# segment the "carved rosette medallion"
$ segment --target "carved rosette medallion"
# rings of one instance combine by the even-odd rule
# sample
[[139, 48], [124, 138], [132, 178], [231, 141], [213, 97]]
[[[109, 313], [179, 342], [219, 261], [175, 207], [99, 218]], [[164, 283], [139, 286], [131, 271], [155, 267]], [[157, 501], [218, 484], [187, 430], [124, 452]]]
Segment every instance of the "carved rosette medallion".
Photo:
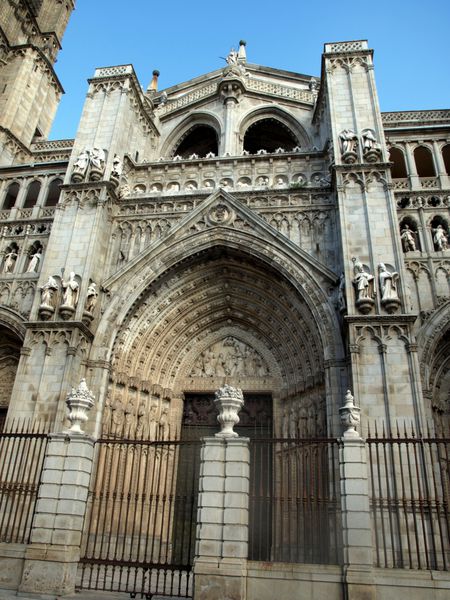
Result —
[[241, 409], [244, 403], [244, 400], [242, 390], [238, 388], [233, 388], [227, 384], [215, 392], [215, 398], [214, 402], [219, 412], [217, 419], [221, 426], [221, 431], [214, 436], [223, 438], [230, 437], [238, 437], [237, 433], [233, 431], [233, 428], [239, 421], [238, 413]]
[[231, 224], [234, 220], [234, 214], [232, 210], [223, 203], [218, 203], [212, 206], [208, 214], [208, 220], [211, 225], [227, 225]]

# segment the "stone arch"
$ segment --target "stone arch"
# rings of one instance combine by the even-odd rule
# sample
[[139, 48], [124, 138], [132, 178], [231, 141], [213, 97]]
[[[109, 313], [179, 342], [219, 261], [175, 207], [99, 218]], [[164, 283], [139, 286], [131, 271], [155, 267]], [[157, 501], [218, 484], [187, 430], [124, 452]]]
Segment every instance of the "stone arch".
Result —
[[20, 357], [20, 353], [25, 333], [25, 329], [22, 322], [13, 311], [9, 311], [4, 308], [0, 310], [0, 431], [3, 429], [15, 381]]
[[450, 424], [450, 301], [447, 300], [429, 317], [421, 329], [417, 337], [419, 347], [423, 394], [430, 404], [426, 407], [431, 413], [437, 427], [444, 427], [447, 431]]
[[406, 164], [405, 157], [403, 149], [396, 147], [391, 147], [389, 151], [389, 159], [392, 163], [391, 174], [394, 179], [399, 178], [406, 178], [408, 175]]
[[218, 144], [218, 148], [220, 151], [220, 145], [221, 133], [223, 129], [223, 125], [216, 116], [207, 112], [196, 112], [191, 114], [174, 128], [174, 129], [167, 137], [161, 148], [161, 156], [172, 157], [176, 154], [176, 149], [185, 138], [196, 128], [202, 126], [211, 128], [216, 133]]
[[243, 150], [245, 134], [250, 128], [258, 122], [268, 119], [271, 119], [279, 123], [280, 127], [286, 128], [293, 136], [296, 140], [298, 146], [304, 149], [310, 147], [311, 143], [309, 137], [304, 129], [297, 120], [287, 111], [281, 108], [271, 105], [267, 105], [251, 111], [244, 115], [239, 125], [239, 137]]

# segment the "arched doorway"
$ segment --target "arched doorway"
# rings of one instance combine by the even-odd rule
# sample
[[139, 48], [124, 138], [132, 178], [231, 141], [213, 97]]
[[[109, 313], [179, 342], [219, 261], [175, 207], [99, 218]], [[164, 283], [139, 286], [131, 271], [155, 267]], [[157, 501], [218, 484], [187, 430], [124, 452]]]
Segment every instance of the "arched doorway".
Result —
[[324, 376], [324, 353], [318, 329], [307, 303], [277, 270], [248, 255], [220, 246], [203, 252], [176, 266], [152, 284], [129, 313], [117, 335], [113, 350], [111, 383], [107, 409], [104, 416], [104, 434], [154, 436], [159, 427], [178, 432], [182, 422], [184, 394], [211, 394], [225, 383], [242, 388], [245, 394], [270, 394], [273, 399], [273, 430], [280, 434], [294, 422], [301, 434], [314, 436], [324, 434], [326, 427]]
[[2, 431], [6, 418], [13, 388], [20, 356], [20, 351], [22, 344], [21, 340], [4, 326], [0, 326], [0, 431]]

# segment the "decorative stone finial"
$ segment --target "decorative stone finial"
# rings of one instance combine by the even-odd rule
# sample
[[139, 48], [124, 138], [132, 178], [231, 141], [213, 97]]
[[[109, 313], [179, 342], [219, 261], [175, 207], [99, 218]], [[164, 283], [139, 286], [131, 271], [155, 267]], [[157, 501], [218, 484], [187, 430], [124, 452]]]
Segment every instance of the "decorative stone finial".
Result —
[[360, 422], [360, 408], [354, 404], [354, 398], [349, 389], [345, 396], [345, 403], [339, 410], [341, 422], [346, 429], [344, 433], [344, 437], [359, 437], [359, 435], [355, 428]]
[[81, 428], [81, 424], [85, 423], [88, 419], [87, 414], [94, 404], [95, 397], [92, 392], [88, 389], [85, 378], [80, 381], [78, 388], [72, 388], [71, 392], [67, 395], [66, 402], [70, 412], [69, 411], [68, 419], [72, 424], [68, 431], [72, 433], [84, 434]]
[[244, 402], [242, 390], [238, 388], [234, 388], [226, 384], [216, 392], [214, 402], [219, 411], [217, 419], [221, 426], [221, 432], [214, 434], [218, 437], [238, 437], [237, 433], [233, 431], [233, 428], [239, 421], [238, 413], [242, 407]]
[[158, 88], [158, 78], [160, 74], [160, 72], [159, 71], [155, 69], [152, 73], [152, 79], [149, 87], [149, 91], [153, 92], [157, 92]]

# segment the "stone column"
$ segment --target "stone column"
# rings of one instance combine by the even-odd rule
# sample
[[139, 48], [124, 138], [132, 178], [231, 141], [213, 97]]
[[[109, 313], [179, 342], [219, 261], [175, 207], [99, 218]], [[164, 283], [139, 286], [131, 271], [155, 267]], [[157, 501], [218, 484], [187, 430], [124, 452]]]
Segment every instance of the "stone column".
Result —
[[37, 594], [66, 595], [73, 594], [75, 590], [76, 574], [80, 558], [81, 540], [94, 454], [94, 439], [84, 434], [79, 426], [87, 420], [87, 412], [92, 406], [94, 398], [83, 380], [77, 390], [73, 389], [66, 401], [70, 410], [69, 419], [73, 426], [67, 431], [51, 435], [46, 452], [30, 538], [30, 543], [26, 550], [24, 568], [19, 591]]
[[198, 510], [196, 553], [194, 564], [194, 600], [227, 600], [231, 598], [246, 600], [246, 584], [248, 545], [249, 473], [249, 439], [240, 437], [232, 429], [239, 421], [238, 413], [244, 402], [242, 390], [226, 385], [215, 392], [215, 404], [219, 412], [217, 419], [221, 426], [220, 432], [216, 433], [214, 438], [204, 438], [201, 457]]
[[247, 438], [226, 437], [204, 438], [201, 457], [196, 553], [194, 564], [194, 600], [225, 600], [231, 598], [246, 600], [246, 584], [248, 541], [249, 473], [249, 442]]
[[345, 596], [346, 600], [375, 600], [376, 592], [372, 572], [373, 561], [372, 538], [372, 526], [369, 501], [369, 490], [365, 442], [359, 435], [355, 428], [359, 423], [359, 415], [360, 409], [354, 405], [353, 397], [348, 390], [344, 406], [340, 409], [341, 419], [346, 429], [342, 438], [339, 456], [340, 467], [343, 552]]

